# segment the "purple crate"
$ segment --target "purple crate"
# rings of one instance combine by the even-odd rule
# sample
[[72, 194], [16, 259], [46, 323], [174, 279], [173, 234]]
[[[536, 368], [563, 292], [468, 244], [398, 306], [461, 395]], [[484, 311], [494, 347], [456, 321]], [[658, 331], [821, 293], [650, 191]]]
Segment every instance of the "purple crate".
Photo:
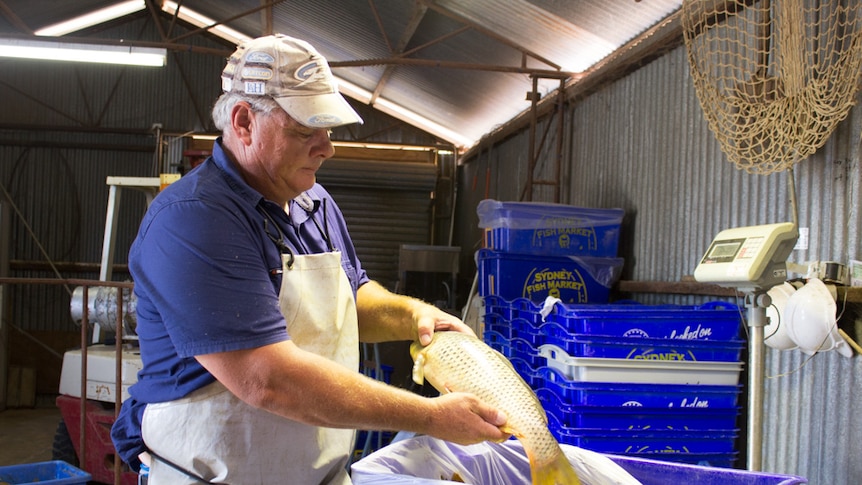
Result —
[[615, 456], [609, 457], [645, 485], [655, 485], [671, 483], [706, 485], [799, 485], [809, 483], [804, 477], [714, 467], [713, 462], [719, 463], [731, 456], [735, 457], [736, 453], [707, 453], [703, 454], [691, 453], [666, 454], [639, 456], [635, 454], [628, 456]]
[[[657, 460], [659, 461], [699, 466], [704, 467], [733, 468], [740, 452], [733, 452], [731, 453], [669, 453], [657, 455], [653, 453], [641, 455], [637, 454], [627, 454], [624, 458], [635, 458]], [[753, 483], [782, 483], [780, 482], [758, 482]], [[715, 482], [715, 485], [721, 484], [724, 485], [724, 482]], [[704, 482], [691, 482], [699, 485]]]

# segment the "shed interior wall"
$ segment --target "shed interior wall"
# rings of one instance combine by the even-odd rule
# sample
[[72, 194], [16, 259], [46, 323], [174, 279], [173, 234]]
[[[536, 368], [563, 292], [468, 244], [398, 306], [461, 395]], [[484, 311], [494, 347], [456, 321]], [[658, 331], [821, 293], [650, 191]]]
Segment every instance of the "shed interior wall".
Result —
[[[563, 203], [585, 207], [620, 207], [626, 211], [621, 234], [619, 255], [625, 258], [624, 280], [672, 282], [690, 277], [712, 238], [724, 228], [792, 221], [785, 172], [767, 176], [747, 174], [728, 162], [707, 126], [690, 80], [684, 46], [586, 96], [568, 103], [566, 153], [563, 160]], [[862, 431], [862, 403], [845, 390], [857, 388], [862, 375], [862, 361], [858, 355], [849, 360], [833, 352], [817, 354], [810, 359], [798, 350], [779, 351], [767, 347], [767, 374], [765, 394], [764, 469], [772, 472], [802, 475], [812, 483], [859, 483], [862, 479], [862, 466], [850, 450], [859, 450]], [[829, 261], [847, 262], [860, 257], [860, 183], [859, 150], [862, 109], [858, 105], [838, 127], [824, 147], [795, 168], [800, 227], [810, 228], [808, 249], [792, 251], [790, 262]], [[521, 131], [500, 142], [483, 147], [462, 161], [457, 212], [456, 243], [465, 248], [478, 248], [482, 240], [475, 209], [481, 199], [518, 200], [525, 180], [526, 132]], [[622, 295], [647, 303], [696, 304], [715, 297], [671, 294], [630, 294]], [[854, 305], [849, 303], [841, 325], [856, 326]], [[533, 197], [534, 202], [552, 202], [548, 198]], [[464, 254], [465, 265], [472, 257]]]

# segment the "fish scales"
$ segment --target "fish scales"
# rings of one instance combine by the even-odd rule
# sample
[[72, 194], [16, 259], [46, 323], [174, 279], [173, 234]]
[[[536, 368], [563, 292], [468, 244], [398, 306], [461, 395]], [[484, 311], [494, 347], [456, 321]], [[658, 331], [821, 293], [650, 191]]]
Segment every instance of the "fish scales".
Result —
[[520, 440], [529, 459], [534, 484], [563, 485], [576, 485], [580, 482], [553, 435], [549, 431], [545, 412], [533, 391], [504, 356], [473, 336], [456, 332], [436, 332], [429, 346], [423, 347], [415, 342], [411, 348], [411, 354], [414, 359], [414, 380], [421, 385], [423, 378], [441, 392], [468, 392], [474, 394], [485, 402], [507, 414], [506, 430], [512, 433]]

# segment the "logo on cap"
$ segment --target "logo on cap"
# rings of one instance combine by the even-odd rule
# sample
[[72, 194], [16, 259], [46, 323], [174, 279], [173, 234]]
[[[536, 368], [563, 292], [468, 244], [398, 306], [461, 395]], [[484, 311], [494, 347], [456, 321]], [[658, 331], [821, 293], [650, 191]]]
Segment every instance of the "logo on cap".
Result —
[[272, 78], [273, 74], [272, 70], [268, 68], [258, 67], [244, 67], [242, 71], [242, 79], [249, 79], [268, 80]]
[[323, 66], [319, 61], [315, 60], [303, 65], [296, 69], [294, 76], [298, 81], [304, 82], [314, 78], [325, 78], [326, 74]]
[[265, 83], [260, 81], [246, 81], [244, 84], [244, 90], [246, 94], [261, 95], [266, 95]]
[[341, 124], [341, 118], [333, 114], [317, 114], [307, 119], [305, 125], [312, 127], [327, 127], [335, 125]]
[[249, 52], [246, 56], [246, 63], [264, 63], [273, 64], [274, 60], [273, 56], [265, 52], [259, 51]]

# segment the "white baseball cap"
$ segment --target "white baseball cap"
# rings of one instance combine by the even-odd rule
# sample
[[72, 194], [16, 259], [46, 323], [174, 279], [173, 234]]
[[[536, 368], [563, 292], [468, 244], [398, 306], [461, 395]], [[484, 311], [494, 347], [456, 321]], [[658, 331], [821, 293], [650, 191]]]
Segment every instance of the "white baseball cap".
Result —
[[308, 42], [280, 34], [276, 34], [250, 40], [240, 45], [230, 57], [222, 74], [222, 91], [272, 97], [291, 117], [301, 124], [311, 128], [331, 128], [353, 123], [363, 123], [362, 119], [338, 91], [337, 85], [326, 60]]

